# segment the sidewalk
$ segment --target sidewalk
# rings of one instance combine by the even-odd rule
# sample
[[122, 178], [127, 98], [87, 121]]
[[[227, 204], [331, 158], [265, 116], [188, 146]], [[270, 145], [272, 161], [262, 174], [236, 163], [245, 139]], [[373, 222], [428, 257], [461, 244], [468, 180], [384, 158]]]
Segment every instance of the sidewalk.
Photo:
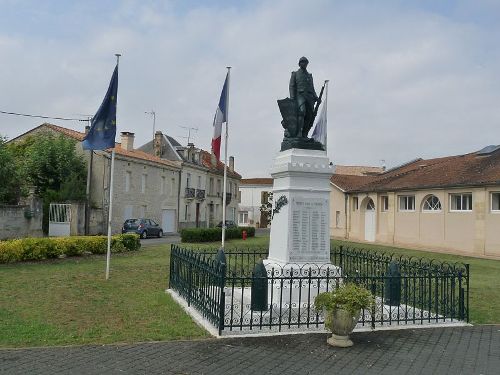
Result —
[[219, 374], [243, 375], [248, 374], [400, 374], [498, 374], [500, 370], [500, 325], [365, 332], [356, 333], [351, 336], [355, 344], [352, 348], [341, 349], [327, 346], [325, 334], [307, 334], [246, 338], [215, 339], [192, 341], [148, 343], [141, 344], [22, 349], [0, 349], [0, 374]]

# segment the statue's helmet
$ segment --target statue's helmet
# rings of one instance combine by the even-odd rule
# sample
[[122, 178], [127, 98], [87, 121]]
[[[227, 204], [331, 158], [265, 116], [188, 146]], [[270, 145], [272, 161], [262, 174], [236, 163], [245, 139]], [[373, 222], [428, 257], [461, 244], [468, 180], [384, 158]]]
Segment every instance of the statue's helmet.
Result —
[[303, 56], [303, 58], [302, 56], [299, 60], [299, 64], [302, 62], [304, 62], [308, 64], [309, 62], [307, 58]]

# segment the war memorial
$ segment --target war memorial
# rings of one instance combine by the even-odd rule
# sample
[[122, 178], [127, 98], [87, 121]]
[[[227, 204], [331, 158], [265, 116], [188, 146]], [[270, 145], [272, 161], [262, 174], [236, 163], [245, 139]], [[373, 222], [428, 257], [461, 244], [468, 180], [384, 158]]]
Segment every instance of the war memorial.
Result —
[[370, 330], [382, 328], [403, 328], [427, 325], [461, 325], [469, 321], [468, 301], [469, 285], [468, 269], [462, 264], [447, 264], [400, 257], [357, 249], [330, 246], [330, 178], [334, 171], [323, 144], [309, 137], [322, 99], [323, 90], [317, 95], [311, 74], [307, 69], [309, 61], [303, 56], [299, 61], [299, 69], [292, 72], [289, 85], [290, 96], [277, 102], [284, 134], [280, 151], [276, 154], [271, 172], [273, 179], [273, 206], [269, 248], [260, 250], [240, 249], [235, 250], [217, 249], [196, 252], [172, 244], [169, 287], [168, 291], [195, 320], [215, 336], [265, 334], [289, 332], [325, 332], [325, 314], [314, 307], [314, 300], [319, 293], [333, 290], [346, 283], [354, 283], [370, 291], [375, 302], [370, 308], [361, 310], [355, 330]]

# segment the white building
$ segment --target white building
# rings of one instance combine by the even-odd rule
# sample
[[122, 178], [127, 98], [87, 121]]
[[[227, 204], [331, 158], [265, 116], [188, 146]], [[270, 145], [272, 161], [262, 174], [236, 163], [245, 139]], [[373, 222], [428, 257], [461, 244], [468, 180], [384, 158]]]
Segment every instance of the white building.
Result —
[[252, 178], [248, 179], [242, 179], [240, 187], [240, 202], [238, 210], [238, 225], [243, 226], [267, 227], [268, 225], [267, 219], [264, 214], [261, 214], [260, 207], [267, 202], [268, 193], [272, 191], [273, 182], [273, 178]]

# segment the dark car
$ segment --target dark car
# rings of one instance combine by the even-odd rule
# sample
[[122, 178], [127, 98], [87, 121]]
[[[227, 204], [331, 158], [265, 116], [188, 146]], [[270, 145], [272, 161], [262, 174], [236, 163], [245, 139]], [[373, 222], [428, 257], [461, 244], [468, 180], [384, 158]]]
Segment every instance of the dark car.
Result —
[[145, 239], [149, 236], [155, 236], [159, 237], [159, 238], [163, 236], [163, 231], [159, 224], [151, 219], [141, 218], [139, 219], [127, 219], [124, 223], [122, 229], [122, 233], [135, 233], [139, 234], [141, 238]]
[[[236, 228], [237, 226], [237, 225], [234, 221], [230, 220], [226, 220], [226, 228]], [[221, 220], [217, 226], [217, 227], [222, 228], [223, 223]]]

